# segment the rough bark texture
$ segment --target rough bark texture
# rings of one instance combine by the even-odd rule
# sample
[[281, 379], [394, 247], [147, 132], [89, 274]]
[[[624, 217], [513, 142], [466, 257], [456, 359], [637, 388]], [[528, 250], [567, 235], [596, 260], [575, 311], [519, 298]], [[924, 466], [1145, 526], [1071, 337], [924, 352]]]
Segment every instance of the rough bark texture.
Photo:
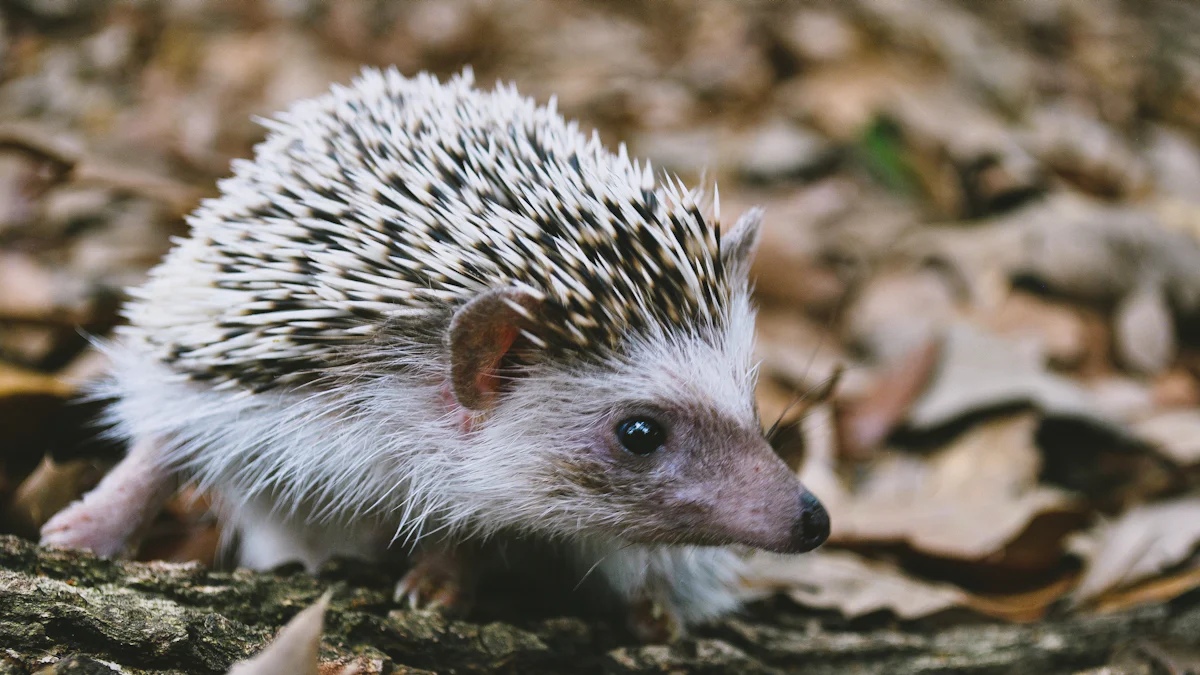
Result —
[[[365, 673], [749, 673], [886, 673], [890, 675], [949, 673], [1072, 673], [1107, 663], [1122, 645], [1165, 644], [1200, 646], [1200, 603], [1194, 598], [1136, 612], [1027, 625], [975, 625], [936, 631], [880, 629], [857, 631], [824, 629], [818, 621], [790, 616], [733, 620], [675, 646], [632, 645], [604, 626], [570, 618], [479, 624], [442, 619], [439, 615], [398, 611], [391, 607], [389, 578], [355, 566], [334, 566], [319, 579], [302, 574], [217, 573], [195, 565], [129, 563], [40, 548], [15, 537], [0, 536], [0, 675], [38, 673], [222, 673], [234, 661], [256, 652], [285, 622], [331, 587], [335, 591], [322, 648], [330, 674], [353, 662]], [[1107, 672], [1154, 672], [1147, 667]]]

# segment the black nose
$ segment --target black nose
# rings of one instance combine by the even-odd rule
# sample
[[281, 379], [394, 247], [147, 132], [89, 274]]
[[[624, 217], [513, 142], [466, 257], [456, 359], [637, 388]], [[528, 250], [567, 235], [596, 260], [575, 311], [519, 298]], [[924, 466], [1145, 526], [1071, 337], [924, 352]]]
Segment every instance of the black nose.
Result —
[[830, 521], [827, 511], [814, 495], [806, 491], [801, 496], [799, 502], [800, 514], [792, 528], [792, 551], [799, 553], [809, 551], [816, 548], [826, 541], [830, 533]]

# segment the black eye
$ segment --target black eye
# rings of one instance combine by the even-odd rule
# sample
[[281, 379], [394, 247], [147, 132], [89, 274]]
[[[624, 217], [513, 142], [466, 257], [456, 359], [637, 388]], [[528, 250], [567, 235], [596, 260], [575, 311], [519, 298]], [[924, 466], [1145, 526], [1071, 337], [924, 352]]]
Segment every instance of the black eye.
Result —
[[646, 417], [634, 417], [621, 421], [617, 428], [617, 437], [622, 446], [631, 453], [638, 455], [647, 455], [654, 452], [664, 445], [666, 438], [666, 433], [662, 426], [654, 420]]

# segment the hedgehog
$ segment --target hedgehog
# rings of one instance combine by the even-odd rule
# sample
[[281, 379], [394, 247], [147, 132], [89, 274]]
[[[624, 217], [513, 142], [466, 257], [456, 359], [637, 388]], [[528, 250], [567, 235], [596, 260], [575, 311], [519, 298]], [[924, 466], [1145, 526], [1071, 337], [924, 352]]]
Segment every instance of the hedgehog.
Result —
[[749, 270], [763, 215], [754, 207], [722, 232], [716, 191], [708, 207], [705, 193], [630, 157], [623, 144], [615, 154], [558, 113], [553, 98], [543, 107], [508, 85], [477, 89], [470, 68], [442, 83], [432, 75], [366, 68], [353, 80], [264, 121], [268, 135], [188, 218], [189, 230], [129, 298], [115, 336], [103, 344], [112, 370], [95, 394], [110, 399], [110, 422], [129, 443], [128, 453], [97, 487], [44, 525], [42, 543], [115, 556], [128, 551], [166, 500], [183, 484], [214, 494], [240, 565], [263, 570], [297, 560], [313, 571], [335, 555], [376, 559], [402, 548], [409, 567], [397, 587], [397, 600], [415, 607], [461, 607], [493, 542], [535, 541], [551, 546], [580, 578], [595, 577], [641, 637], [662, 640], [737, 609], [745, 548], [797, 554], [817, 547], [829, 536], [829, 516], [766, 442], [755, 405], [754, 318]]

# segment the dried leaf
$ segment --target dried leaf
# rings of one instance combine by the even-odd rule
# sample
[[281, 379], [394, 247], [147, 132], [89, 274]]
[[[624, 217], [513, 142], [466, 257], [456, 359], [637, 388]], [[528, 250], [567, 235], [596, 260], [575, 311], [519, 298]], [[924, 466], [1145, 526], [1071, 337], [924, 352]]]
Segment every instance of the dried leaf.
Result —
[[980, 317], [980, 323], [1003, 337], [1016, 340], [1032, 339], [1038, 341], [1050, 362], [1062, 367], [1074, 367], [1084, 361], [1089, 348], [1087, 330], [1084, 320], [1079, 311], [1063, 303], [1055, 303], [1028, 293], [1012, 292], [1007, 294], [1002, 305]]
[[1160, 375], [1153, 384], [1152, 394], [1155, 405], [1165, 408], [1184, 407], [1200, 405], [1200, 385], [1194, 376], [1182, 368], [1177, 368]]
[[742, 143], [742, 155], [738, 164], [738, 172], [747, 182], [763, 184], [793, 180], [798, 181], [808, 181], [816, 179], [832, 170], [839, 158], [838, 152], [824, 137], [804, 128], [782, 120], [776, 120], [766, 124]]
[[[1035, 414], [1027, 413], [990, 420], [972, 427], [949, 446], [926, 459], [907, 454], [893, 453], [881, 455], [864, 481], [846, 500], [829, 500], [832, 525], [831, 541], [861, 543], [904, 542], [916, 550], [937, 557], [979, 561], [995, 554], [1021, 534], [1038, 515], [1075, 512], [1080, 508], [1070, 493], [1038, 484], [1042, 456], [1034, 444], [1034, 432], [1038, 423]], [[1053, 533], [1049, 533], [1043, 545], [1052, 549], [1071, 526], [1070, 518]]]
[[1106, 591], [1146, 579], [1187, 559], [1200, 543], [1200, 496], [1188, 496], [1162, 502], [1134, 507], [1110, 523], [1102, 523], [1086, 535], [1082, 535], [1072, 542], [1074, 550], [1086, 559], [1084, 577], [1072, 595], [1077, 603], [1093, 599]]
[[199, 191], [192, 186], [164, 177], [161, 173], [147, 170], [142, 167], [121, 163], [87, 152], [82, 143], [59, 132], [28, 123], [18, 124], [0, 124], [0, 148], [14, 148], [55, 164], [64, 176], [68, 174], [76, 181], [104, 185], [125, 192], [161, 201], [169, 206], [179, 215], [185, 214], [195, 206], [200, 196]]
[[801, 391], [817, 386], [831, 376], [848, 359], [828, 330], [795, 313], [778, 311], [763, 311], [757, 318], [758, 339], [756, 345], [756, 356], [760, 359], [763, 373], [786, 383]]
[[50, 518], [97, 484], [107, 467], [89, 460], [75, 460], [59, 463], [47, 457], [18, 487], [5, 514], [6, 520], [16, 533], [31, 538], [36, 538], [41, 526]]
[[1019, 213], [1024, 236], [1020, 243], [1019, 260], [1012, 269], [1013, 274], [1033, 281], [1047, 289], [1068, 298], [1104, 304], [1116, 304], [1148, 281], [1159, 281], [1176, 312], [1186, 316], [1195, 316], [1200, 309], [1200, 243], [1190, 235], [1167, 229], [1149, 210], [1108, 205], [1069, 194], [1060, 194]]
[[1174, 360], [1176, 350], [1174, 321], [1161, 284], [1153, 277], [1145, 280], [1123, 298], [1115, 311], [1114, 324], [1117, 350], [1124, 365], [1139, 373], [1155, 375], [1165, 370]]
[[1125, 590], [1112, 591], [1097, 599], [1095, 603], [1095, 611], [1099, 613], [1109, 613], [1121, 611], [1134, 607], [1168, 602], [1188, 592], [1200, 587], [1200, 566], [1195, 566], [1175, 574], [1153, 579]]
[[1029, 151], [1066, 178], [1085, 190], [1103, 196], [1135, 196], [1148, 190], [1151, 178], [1149, 168], [1140, 156], [1134, 152], [1129, 143], [1101, 121], [1062, 106], [1042, 108], [1031, 117], [1031, 131], [1025, 142]]
[[884, 364], [900, 363], [907, 356], [937, 337], [943, 327], [955, 319], [960, 310], [959, 301], [952, 283], [939, 271], [931, 268], [901, 269], [879, 271], [858, 295], [846, 312], [844, 327], [846, 339], [866, 352], [874, 361]]
[[1148, 442], [1164, 456], [1181, 466], [1193, 466], [1200, 463], [1200, 411], [1190, 408], [1163, 411], [1133, 424], [1132, 432], [1135, 436]]
[[826, 550], [820, 550], [801, 556], [785, 557], [759, 553], [750, 558], [746, 578], [747, 594], [753, 597], [780, 591], [802, 606], [824, 609], [836, 609], [850, 619], [883, 610], [891, 611], [901, 619], [917, 619], [968, 604], [967, 593], [951, 585], [926, 582], [912, 578], [893, 566], [868, 560], [850, 552]]
[[1002, 595], [972, 595], [969, 599], [969, 606], [979, 613], [996, 618], [1016, 622], [1030, 622], [1042, 619], [1053, 604], [1067, 594], [1077, 581], [1077, 574], [1068, 574], [1042, 587], [1027, 592]]
[[1087, 420], [1099, 426], [1109, 428], [1115, 427], [1099, 410], [1087, 391], [1072, 381], [1044, 370], [1040, 345], [1029, 346], [985, 333], [967, 323], [953, 324], [946, 334], [943, 358], [933, 383], [911, 409], [907, 422], [916, 429], [930, 429], [949, 424], [970, 414], [1017, 405], [1033, 405], [1045, 415]]
[[805, 308], [819, 312], [832, 310], [845, 295], [845, 284], [826, 266], [819, 264], [818, 228], [842, 216], [850, 207], [858, 191], [846, 180], [829, 179], [782, 199], [770, 193], [744, 193], [739, 198], [722, 192], [722, 212], [741, 213], [754, 204], [761, 204], [765, 210], [762, 238], [754, 259], [751, 272], [757, 298], [778, 302], [782, 307]]
[[846, 401], [838, 406], [838, 434], [840, 449], [843, 456], [860, 459], [866, 458], [872, 450], [879, 446], [907, 415], [912, 404], [928, 384], [940, 358], [941, 340], [930, 339], [874, 382], [872, 387], [863, 397]]
[[227, 675], [318, 675], [318, 651], [324, 624], [324, 615], [333, 591], [327, 591], [316, 603], [297, 614], [280, 631], [276, 638], [257, 655], [251, 659], [234, 664]]

